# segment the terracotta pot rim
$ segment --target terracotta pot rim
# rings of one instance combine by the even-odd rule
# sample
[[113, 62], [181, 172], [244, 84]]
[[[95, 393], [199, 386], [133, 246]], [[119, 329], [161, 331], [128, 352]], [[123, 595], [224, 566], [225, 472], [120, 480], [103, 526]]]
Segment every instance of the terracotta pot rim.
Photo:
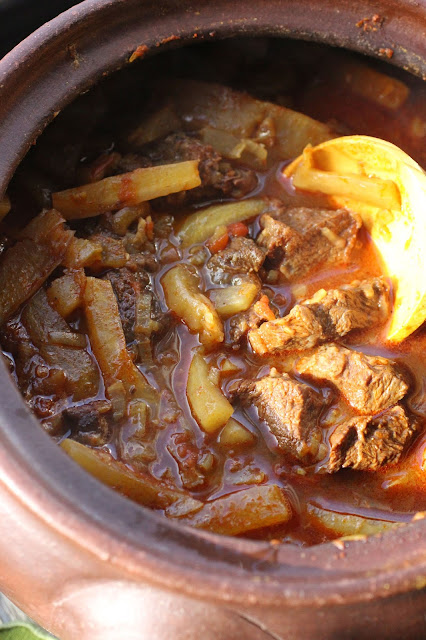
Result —
[[[221, 537], [180, 526], [115, 494], [79, 469], [44, 433], [28, 410], [2, 362], [0, 366], [0, 432], [4, 445], [0, 453], [0, 480], [17, 499], [59, 534], [122, 570], [129, 579], [144, 579], [195, 597], [231, 603], [305, 606], [366, 600], [424, 587], [426, 573], [425, 521], [419, 521], [378, 537], [343, 543], [332, 543], [307, 549], [283, 545], [279, 550], [267, 543]], [[237, 34], [279, 34], [308, 39], [309, 29], [295, 9], [302, 4], [292, 0], [269, 3], [284, 12], [285, 24], [272, 23], [274, 12], [256, 17], [252, 4], [241, 21], [230, 21], [226, 0], [218, 0], [213, 10], [206, 1], [199, 2], [197, 12], [190, 10], [190, 3], [165, 0], [161, 3], [167, 10], [150, 24], [129, 27], [129, 33], [118, 35], [119, 25], [128, 23], [130, 9], [141, 14], [151, 6], [151, 0], [137, 5], [137, 0], [86, 0], [39, 29], [0, 61], [0, 193], [26, 151], [57, 111], [104, 74], [123, 66], [132, 52], [141, 44], [152, 50], [176, 44], [167, 37], [177, 33], [181, 42], [191, 41], [194, 35], [205, 38]], [[340, 9], [330, 0], [320, 3], [327, 18], [310, 39], [331, 42], [378, 55], [378, 44], [385, 44], [394, 32], [393, 18], [385, 22], [380, 38], [356, 28], [352, 35], [336, 25]], [[394, 61], [416, 73], [426, 72], [426, 62], [419, 46], [409, 49], [408, 41], [397, 46]], [[367, 0], [360, 0], [355, 8], [359, 19], [371, 14]], [[96, 44], [88, 35], [89, 25], [103, 36]], [[61, 77], [67, 76], [68, 87], [55, 85]], [[105, 24], [113, 15], [118, 20], [101, 28], [101, 17]], [[347, 13], [356, 11], [352, 3], [344, 6]], [[406, 24], [411, 24], [411, 14], [407, 6]]]

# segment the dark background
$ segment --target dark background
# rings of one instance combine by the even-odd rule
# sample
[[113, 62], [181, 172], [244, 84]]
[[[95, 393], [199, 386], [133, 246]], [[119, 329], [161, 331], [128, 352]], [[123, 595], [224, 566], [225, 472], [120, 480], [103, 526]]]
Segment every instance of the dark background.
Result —
[[78, 3], [78, 0], [0, 0], [0, 58], [23, 39], [42, 24], [74, 5]]

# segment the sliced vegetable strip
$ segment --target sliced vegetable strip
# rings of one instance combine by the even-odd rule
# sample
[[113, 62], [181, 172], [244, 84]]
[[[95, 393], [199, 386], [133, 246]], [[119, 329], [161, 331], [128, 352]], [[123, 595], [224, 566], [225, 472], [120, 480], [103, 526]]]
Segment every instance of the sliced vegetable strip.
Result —
[[335, 536], [347, 536], [358, 535], [367, 536], [381, 533], [401, 525], [401, 523], [381, 520], [360, 516], [348, 514], [343, 514], [321, 508], [308, 503], [307, 509], [309, 517], [312, 523], [325, 529], [330, 532]]
[[244, 201], [225, 204], [215, 205], [197, 212], [189, 216], [181, 228], [178, 234], [181, 239], [183, 246], [204, 242], [212, 235], [217, 227], [223, 225], [227, 225], [249, 219], [260, 214], [267, 209], [268, 205], [267, 201], [262, 199], [249, 199]]
[[258, 293], [259, 288], [256, 284], [248, 282], [242, 282], [244, 283], [234, 285], [220, 289], [212, 290], [210, 293], [212, 300], [218, 313], [221, 317], [227, 317], [237, 313], [248, 309], [254, 301]]
[[[133, 473], [126, 465], [115, 460], [108, 452], [101, 450], [96, 450], [70, 439], [66, 439], [60, 444], [63, 449], [71, 458], [92, 475], [106, 485], [111, 487], [128, 497], [145, 506], [163, 509], [178, 501], [187, 499], [197, 503], [184, 492], [172, 488], [147, 473], [141, 472]], [[200, 509], [202, 505], [200, 501], [198, 505]]]
[[203, 508], [180, 521], [202, 529], [207, 529], [213, 532], [225, 535], [236, 535], [253, 530], [284, 523], [290, 520], [292, 516], [292, 512], [290, 504], [283, 492], [277, 485], [263, 485], [252, 487], [217, 499], [205, 504]]
[[201, 354], [196, 353], [193, 358], [190, 367], [187, 385], [187, 396], [194, 416], [202, 429], [208, 433], [214, 432], [226, 424], [233, 412], [233, 407], [223, 394], [219, 388], [209, 377], [209, 367]]
[[199, 333], [200, 341], [207, 346], [222, 342], [224, 338], [222, 323], [212, 303], [199, 289], [199, 278], [187, 266], [179, 264], [168, 271], [162, 278], [162, 283], [168, 307], [182, 319], [191, 331]]
[[67, 393], [76, 401], [96, 395], [99, 385], [99, 372], [91, 356], [86, 350], [86, 340], [84, 335], [73, 331], [59, 313], [50, 306], [45, 290], [41, 289], [26, 306], [22, 314], [22, 321], [33, 343], [39, 350], [41, 357], [53, 368], [65, 374], [64, 386]]
[[101, 370], [107, 389], [119, 381], [123, 384], [128, 402], [132, 399], [146, 400], [149, 404], [157, 401], [157, 393], [146, 381], [144, 377], [132, 361], [126, 348], [126, 344], [116, 299], [110, 281], [87, 277], [84, 298], [84, 304], [89, 336], [92, 348]]
[[4, 323], [16, 310], [38, 290], [52, 272], [61, 262], [74, 233], [65, 228], [62, 216], [54, 209], [38, 215], [21, 233], [21, 239], [14, 246], [7, 250], [0, 264], [0, 326]]
[[181, 118], [191, 122], [191, 126], [209, 127], [230, 133], [239, 138], [247, 138], [269, 145], [268, 161], [291, 159], [301, 153], [307, 144], [318, 144], [335, 136], [331, 128], [326, 125], [303, 114], [270, 102], [258, 100], [244, 93], [213, 83], [185, 80], [176, 80], [169, 89], [168, 93], [172, 92], [175, 107]]
[[198, 169], [198, 161], [191, 160], [178, 163], [137, 169], [131, 172], [106, 178], [97, 182], [55, 193], [52, 196], [54, 206], [68, 219], [76, 219], [90, 217], [128, 206], [133, 206], [152, 199], [195, 188], [201, 184]]

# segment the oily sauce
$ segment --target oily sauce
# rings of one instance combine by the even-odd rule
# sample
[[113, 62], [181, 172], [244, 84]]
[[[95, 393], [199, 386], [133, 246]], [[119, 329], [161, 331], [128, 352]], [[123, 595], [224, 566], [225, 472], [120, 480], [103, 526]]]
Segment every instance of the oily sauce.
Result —
[[[416, 511], [426, 509], [426, 485], [422, 479], [421, 462], [425, 440], [420, 437], [399, 465], [379, 472], [364, 472], [344, 470], [332, 475], [321, 472], [321, 463], [314, 469], [307, 470], [292, 462], [284, 460], [277, 448], [275, 438], [259, 419], [255, 408], [244, 409], [238, 406], [232, 416], [257, 436], [255, 445], [239, 451], [223, 453], [217, 445], [217, 436], [207, 436], [199, 427], [192, 415], [186, 395], [186, 383], [192, 352], [200, 344], [196, 335], [190, 334], [184, 325], [178, 324], [171, 344], [168, 335], [156, 346], [157, 361], [165, 368], [164, 361], [176, 359], [176, 363], [170, 366], [166, 375], [168, 387], [174, 396], [186, 422], [194, 433], [198, 447], [208, 445], [218, 461], [214, 474], [209, 478], [209, 488], [196, 495], [205, 499], [217, 498], [240, 488], [248, 487], [254, 481], [277, 483], [284, 488], [291, 501], [295, 514], [290, 526], [276, 527], [249, 536], [312, 544], [328, 538], [327, 531], [313, 530], [304, 508], [307, 501], [327, 509], [378, 519], [406, 522], [410, 520]], [[319, 271], [300, 283], [284, 284], [267, 284], [272, 305], [277, 311], [277, 317], [285, 315], [299, 300], [310, 296], [320, 288], [328, 289], [357, 280], [366, 279], [383, 274], [383, 267], [378, 254], [365, 229], [361, 229], [350, 263], [341, 267]], [[400, 361], [413, 375], [413, 390], [408, 399], [408, 408], [425, 424], [425, 415], [423, 350], [426, 345], [426, 334], [422, 328], [397, 347], [384, 341], [387, 325], [372, 330], [355, 332], [341, 341], [344, 345], [371, 355], [379, 355]], [[258, 378], [268, 374], [272, 366], [281, 371], [291, 371], [300, 354], [278, 357], [263, 358], [255, 355], [248, 346], [236, 351], [222, 346], [208, 355], [209, 364], [220, 367], [221, 360], [226, 357], [238, 367], [238, 372], [226, 378], [222, 387], [225, 395], [236, 381], [247, 378]], [[158, 458], [151, 468], [157, 478], [172, 474], [174, 483], [180, 484], [177, 466], [164, 444], [177, 427], [175, 423], [167, 426], [158, 441]], [[262, 195], [281, 197], [284, 187], [277, 174], [279, 167], [274, 167], [263, 178]], [[350, 412], [341, 400], [328, 406], [326, 412], [335, 417], [338, 410], [339, 421], [350, 417]], [[154, 291], [167, 309], [160, 281], [163, 274], [172, 265], [168, 264], [155, 276]], [[398, 474], [416, 475], [415, 486], [398, 486]], [[202, 270], [206, 291], [212, 286], [207, 268]], [[314, 197], [299, 196], [296, 202], [313, 205]], [[190, 264], [192, 247], [183, 251], [182, 260]], [[258, 220], [250, 224], [250, 235], [257, 236]], [[327, 396], [327, 388], [311, 385]], [[225, 320], [225, 334], [229, 333], [229, 320]], [[172, 237], [168, 240], [177, 247], [177, 240]], [[146, 372], [153, 383], [156, 375]], [[334, 429], [335, 421], [329, 428], [329, 434]]]
[[[146, 469], [155, 477], [182, 489], [182, 460], [188, 468], [202, 462], [208, 482], [186, 490], [194, 497], [206, 501], [258, 484], [277, 484], [286, 492], [293, 509], [293, 519], [284, 525], [250, 533], [250, 537], [302, 544], [316, 544], [331, 538], [332, 534], [319, 526], [314, 527], [306, 508], [308, 503], [340, 513], [398, 522], [409, 522], [416, 512], [426, 510], [426, 472], [422, 468], [426, 442], [426, 390], [424, 353], [426, 349], [426, 331], [424, 326], [399, 345], [391, 345], [385, 341], [387, 325], [349, 334], [340, 343], [363, 352], [396, 360], [411, 372], [411, 388], [403, 403], [409, 417], [418, 422], [417, 438], [398, 465], [373, 472], [344, 470], [328, 475], [319, 463], [305, 469], [279, 452], [275, 438], [258, 416], [255, 408], [236, 405], [233, 417], [254, 435], [254, 443], [226, 450], [220, 445], [217, 434], [208, 435], [201, 430], [191, 411], [186, 394], [186, 386], [191, 359], [200, 342], [177, 317], [170, 316], [161, 282], [163, 275], [175, 264], [197, 265], [204, 292], [216, 288], [205, 265], [210, 255], [207, 247], [181, 247], [177, 231], [197, 205], [182, 210], [169, 212], [167, 231], [155, 239], [155, 250], [160, 269], [150, 275], [150, 285], [163, 313], [168, 314], [168, 328], [152, 340], [152, 363], [137, 364], [149, 383], [161, 393], [158, 417], [148, 433], [143, 460], [131, 457], [132, 427], [125, 421], [117, 422], [106, 447], [115, 458], [123, 461], [133, 470]], [[266, 98], [302, 106], [306, 112], [325, 121], [331, 100], [334, 104], [327, 117], [340, 119], [343, 128], [351, 126], [354, 132], [384, 135], [392, 128], [394, 140], [403, 146], [405, 126], [410, 132], [405, 138], [408, 150], [421, 159], [423, 146], [420, 142], [419, 90], [413, 88], [405, 110], [400, 108], [398, 119], [395, 112], [358, 96], [361, 116], [357, 119], [348, 87], [336, 86], [335, 79], [324, 77], [324, 67], [318, 70], [317, 51], [315, 47], [311, 56], [297, 53], [290, 60], [303, 71], [298, 85], [287, 65], [284, 69], [284, 86]], [[366, 231], [362, 227], [349, 264], [320, 270], [291, 284], [278, 281], [263, 283], [262, 292], [266, 292], [277, 318], [286, 315], [293, 306], [322, 288], [327, 289], [384, 274], [380, 258]], [[225, 343], [207, 353], [207, 362], [219, 371], [225, 358], [236, 368], [221, 377], [221, 388], [226, 396], [238, 380], [266, 376], [274, 366], [279, 372], [294, 372], [294, 364], [301, 354], [291, 354], [279, 357], [258, 357], [245, 342], [238, 350], [229, 344], [230, 319], [224, 321]], [[41, 145], [18, 174], [15, 183], [13, 218], [15, 226], [40, 204], [54, 185], [64, 188], [71, 182], [69, 170], [59, 180], [48, 164], [60, 166]], [[247, 196], [266, 196], [278, 199], [291, 206], [324, 207], [327, 201], [318, 195], [297, 192], [282, 176], [283, 163], [278, 163], [266, 172], [258, 172], [258, 187]], [[251, 68], [238, 47], [228, 56], [233, 73], [224, 72], [226, 83], [237, 85], [241, 78], [247, 79], [245, 89], [261, 95], [266, 90], [253, 70], [272, 69], [280, 44], [272, 43], [270, 50], [256, 43], [258, 56]], [[58, 417], [60, 411], [74, 403], [70, 397], [62, 398], [60, 406], [55, 395], [39, 395], [30, 380], [23, 392], [28, 403], [47, 431], [59, 441], [70, 434]], [[112, 109], [93, 146], [97, 153], [114, 149], [115, 137], [120, 135], [122, 86], [118, 82]], [[311, 384], [327, 401], [321, 417], [325, 444], [335, 425], [352, 415], [344, 402], [333, 396], [327, 386]], [[213, 74], [222, 49], [229, 54], [229, 42], [204, 50], [203, 74], [209, 67]], [[197, 56], [178, 52], [173, 61], [174, 69], [188, 67], [194, 75], [200, 72]], [[86, 333], [84, 316], [76, 310], [68, 322], [73, 329]], [[72, 151], [82, 168], [95, 152], [93, 148], [83, 153], [81, 146]], [[260, 230], [259, 219], [248, 221], [249, 237], [256, 238]], [[150, 74], [169, 68], [165, 59], [146, 68]], [[22, 330], [21, 310], [10, 322], [16, 335]], [[13, 355], [5, 349], [4, 354], [18, 383], [18, 377]], [[29, 380], [39, 363], [30, 357], [26, 374]], [[99, 388], [95, 400], [105, 400], [105, 389], [99, 371]], [[328, 51], [318, 59], [323, 62], [338, 54]], [[98, 100], [96, 108], [103, 114], [108, 113]], [[6, 230], [13, 239], [14, 231], [10, 225]], [[58, 138], [48, 133], [58, 147]], [[39, 175], [40, 166], [45, 175], [42, 180]], [[87, 338], [87, 351], [91, 353], [90, 343]], [[39, 195], [35, 205], [34, 190]]]

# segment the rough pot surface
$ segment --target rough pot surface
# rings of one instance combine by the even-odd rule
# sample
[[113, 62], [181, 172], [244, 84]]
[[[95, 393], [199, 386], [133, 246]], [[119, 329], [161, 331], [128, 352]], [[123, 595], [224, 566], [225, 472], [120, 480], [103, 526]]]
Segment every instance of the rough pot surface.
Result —
[[[0, 570], [0, 587], [31, 616], [65, 640], [77, 638], [167, 638], [173, 628], [173, 638], [275, 639], [394, 638], [422, 638], [426, 633], [424, 614], [426, 603], [426, 521], [420, 521], [378, 538], [301, 550], [288, 545], [275, 550], [267, 543], [228, 539], [179, 527], [109, 491], [76, 467], [36, 424], [2, 362], [0, 366], [0, 499], [2, 504]], [[426, 3], [379, 0], [372, 8], [368, 1], [347, 2], [287, 0], [191, 2], [175, 0], [87, 0], [38, 30], [0, 62], [0, 189], [2, 193], [23, 155], [55, 113], [103, 75], [125, 65], [135, 50], [141, 56], [189, 41], [242, 34], [287, 36], [326, 42], [381, 57], [383, 49], [393, 49], [392, 62], [420, 76], [426, 76]], [[361, 28], [356, 23], [380, 16], [378, 29]]]

